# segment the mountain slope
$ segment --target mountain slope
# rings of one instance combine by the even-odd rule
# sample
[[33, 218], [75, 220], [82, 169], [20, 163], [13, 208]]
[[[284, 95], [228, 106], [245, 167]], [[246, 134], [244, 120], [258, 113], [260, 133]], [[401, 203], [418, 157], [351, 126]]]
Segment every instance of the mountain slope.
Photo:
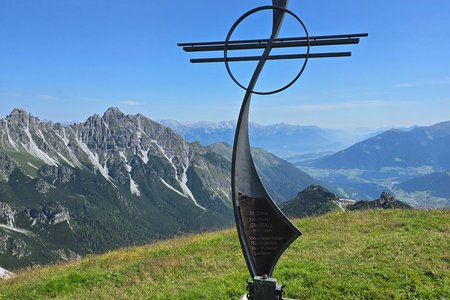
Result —
[[[411, 210], [373, 210], [360, 212], [341, 212], [329, 214], [316, 218], [306, 218], [294, 221], [304, 234], [289, 247], [278, 263], [274, 275], [282, 284], [286, 284], [286, 297], [297, 299], [446, 299], [450, 297], [448, 269], [449, 211], [433, 210], [429, 211]], [[249, 278], [235, 229], [159, 242], [142, 247], [129, 248], [59, 265], [29, 269], [18, 273], [16, 277], [7, 281], [0, 281], [0, 297], [6, 299], [222, 299], [238, 299], [245, 291], [245, 280]]]
[[430, 174], [419, 177], [414, 178], [400, 184], [397, 186], [409, 192], [422, 191], [433, 191], [433, 194], [438, 197], [450, 198], [450, 172], [435, 172]]
[[429, 205], [433, 207], [450, 207], [450, 172], [433, 172], [433, 173], [421, 176], [416, 177], [401, 183], [395, 186], [396, 189], [399, 189], [417, 197], [419, 194], [423, 197], [429, 199]]
[[398, 167], [405, 168], [425, 166], [431, 166], [437, 170], [444, 169], [450, 169], [450, 157], [447, 152], [450, 146], [450, 122], [444, 122], [428, 127], [418, 127], [409, 131], [405, 131], [393, 129], [384, 132], [376, 136], [363, 141], [337, 153], [315, 161], [312, 165], [316, 167], [335, 169], [351, 168], [371, 170], [379, 170], [386, 167]]
[[302, 217], [323, 215], [324, 214], [333, 211], [340, 210], [342, 209], [339, 203], [339, 197], [336, 195], [328, 191], [319, 185], [312, 185], [302, 191], [293, 199], [282, 204], [280, 208], [287, 216], [292, 217]]
[[[307, 186], [318, 183], [317, 181], [291, 164], [260, 148], [251, 148], [252, 153], [258, 173], [267, 190], [276, 202], [281, 203], [293, 197], [300, 190], [304, 190]], [[232, 146], [225, 143], [216, 143], [208, 146], [207, 148], [231, 161], [232, 153]]]

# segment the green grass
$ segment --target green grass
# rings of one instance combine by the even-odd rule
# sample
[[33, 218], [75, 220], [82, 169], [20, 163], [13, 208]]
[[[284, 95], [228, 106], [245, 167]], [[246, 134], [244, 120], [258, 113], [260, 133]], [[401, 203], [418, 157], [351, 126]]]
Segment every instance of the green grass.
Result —
[[[338, 212], [315, 218], [308, 218], [294, 221], [305, 234], [295, 242], [280, 259], [274, 275], [280, 282], [286, 284], [287, 297], [301, 299], [450, 299], [450, 276], [449, 272], [450, 256], [450, 212], [439, 210], [432, 211], [398, 210], [388, 211], [375, 210], [360, 212]], [[0, 282], [0, 299], [216, 299], [236, 299], [245, 292], [245, 280], [248, 276], [235, 231], [235, 229], [178, 238], [141, 247], [135, 247], [90, 257], [64, 264], [30, 269], [19, 272], [15, 279]]]

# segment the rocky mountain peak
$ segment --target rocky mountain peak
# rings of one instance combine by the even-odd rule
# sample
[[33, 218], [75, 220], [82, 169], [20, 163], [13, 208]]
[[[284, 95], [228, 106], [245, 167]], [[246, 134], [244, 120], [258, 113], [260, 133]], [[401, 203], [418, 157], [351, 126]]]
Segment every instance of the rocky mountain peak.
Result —
[[[325, 194], [330, 193], [331, 195], [331, 193], [321, 186], [317, 184], [313, 184], [308, 187], [303, 191], [300, 193], [305, 193], [316, 192]], [[335, 196], [334, 193], [333, 195]]]
[[125, 114], [120, 111], [117, 107], [109, 107], [105, 113], [104, 113], [102, 118], [108, 123], [109, 123], [108, 121], [121, 119], [125, 117]]
[[321, 186], [314, 183], [302, 191], [293, 199], [282, 204], [281, 208], [288, 216], [295, 217], [317, 216], [331, 211], [341, 209], [338, 203], [339, 197], [333, 193], [330, 192]]
[[99, 114], [95, 114], [89, 117], [88, 118], [84, 123], [84, 124], [88, 124], [97, 125], [101, 124], [102, 120], [102, 119]]
[[39, 122], [38, 118], [33, 116], [29, 113], [23, 109], [19, 109], [15, 108], [6, 118], [7, 122], [11, 124], [16, 125], [28, 127], [31, 124], [35, 124]]
[[297, 196], [297, 198], [307, 199], [311, 198], [315, 198], [320, 200], [329, 201], [338, 200], [338, 196], [333, 193], [330, 192], [319, 184], [315, 184], [308, 186], [305, 190], [301, 191]]
[[7, 116], [12, 118], [24, 116], [28, 117], [30, 114], [28, 112], [21, 108], [14, 108], [10, 114]]
[[381, 205], [388, 205], [392, 203], [395, 203], [396, 199], [390, 194], [387, 192], [382, 192], [382, 193], [379, 199]]

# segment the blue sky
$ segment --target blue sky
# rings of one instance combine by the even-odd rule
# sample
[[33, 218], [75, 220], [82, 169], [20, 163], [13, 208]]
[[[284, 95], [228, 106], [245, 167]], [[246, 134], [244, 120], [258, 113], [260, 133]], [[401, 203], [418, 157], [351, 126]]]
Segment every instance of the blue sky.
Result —
[[[44, 0], [1, 0], [0, 5], [0, 119], [16, 107], [24, 108], [40, 118], [57, 121], [82, 120], [95, 113], [102, 114], [109, 106], [116, 106], [126, 113], [141, 113], [153, 119], [173, 119], [183, 121], [216, 121], [236, 119], [244, 92], [229, 79], [223, 64], [194, 65], [189, 63], [189, 58], [197, 56], [183, 52], [176, 46], [176, 42], [223, 40], [232, 24], [240, 15], [257, 6], [271, 4], [261, 0], [233, 1], [199, 0], [192, 1]], [[318, 60], [311, 60], [303, 76], [291, 89], [277, 95], [253, 97], [251, 120], [264, 124], [280, 122], [338, 128], [409, 126], [414, 124], [427, 125], [450, 119], [450, 2], [446, 0], [355, 1], [291, 0], [289, 8], [301, 17], [312, 35], [368, 32], [370, 36], [355, 46], [344, 46], [338, 50], [353, 52], [353, 57]], [[290, 61], [268, 66], [261, 88], [283, 85], [297, 69], [301, 61]], [[266, 37], [271, 15], [262, 13], [243, 23], [234, 37]], [[285, 36], [303, 35], [298, 25], [286, 17], [286, 25], [281, 33]], [[234, 66], [237, 76], [245, 79], [247, 64]]]

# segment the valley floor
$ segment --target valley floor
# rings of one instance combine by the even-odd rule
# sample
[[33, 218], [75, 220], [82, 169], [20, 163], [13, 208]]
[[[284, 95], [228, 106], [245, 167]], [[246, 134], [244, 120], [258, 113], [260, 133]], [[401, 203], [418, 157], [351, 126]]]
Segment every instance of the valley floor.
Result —
[[[374, 210], [362, 212], [337, 212], [320, 217], [296, 220], [295, 224], [302, 230], [303, 234], [280, 259], [274, 275], [281, 283], [286, 284], [287, 297], [299, 299], [450, 299], [450, 255], [448, 242], [450, 238], [450, 210], [408, 211], [395, 210], [391, 211]], [[238, 299], [245, 291], [245, 280], [249, 278], [235, 230], [228, 230], [179, 238], [139, 247], [129, 248], [59, 265], [39, 267], [18, 272], [15, 278], [0, 282], [0, 299], [214, 299]]]

